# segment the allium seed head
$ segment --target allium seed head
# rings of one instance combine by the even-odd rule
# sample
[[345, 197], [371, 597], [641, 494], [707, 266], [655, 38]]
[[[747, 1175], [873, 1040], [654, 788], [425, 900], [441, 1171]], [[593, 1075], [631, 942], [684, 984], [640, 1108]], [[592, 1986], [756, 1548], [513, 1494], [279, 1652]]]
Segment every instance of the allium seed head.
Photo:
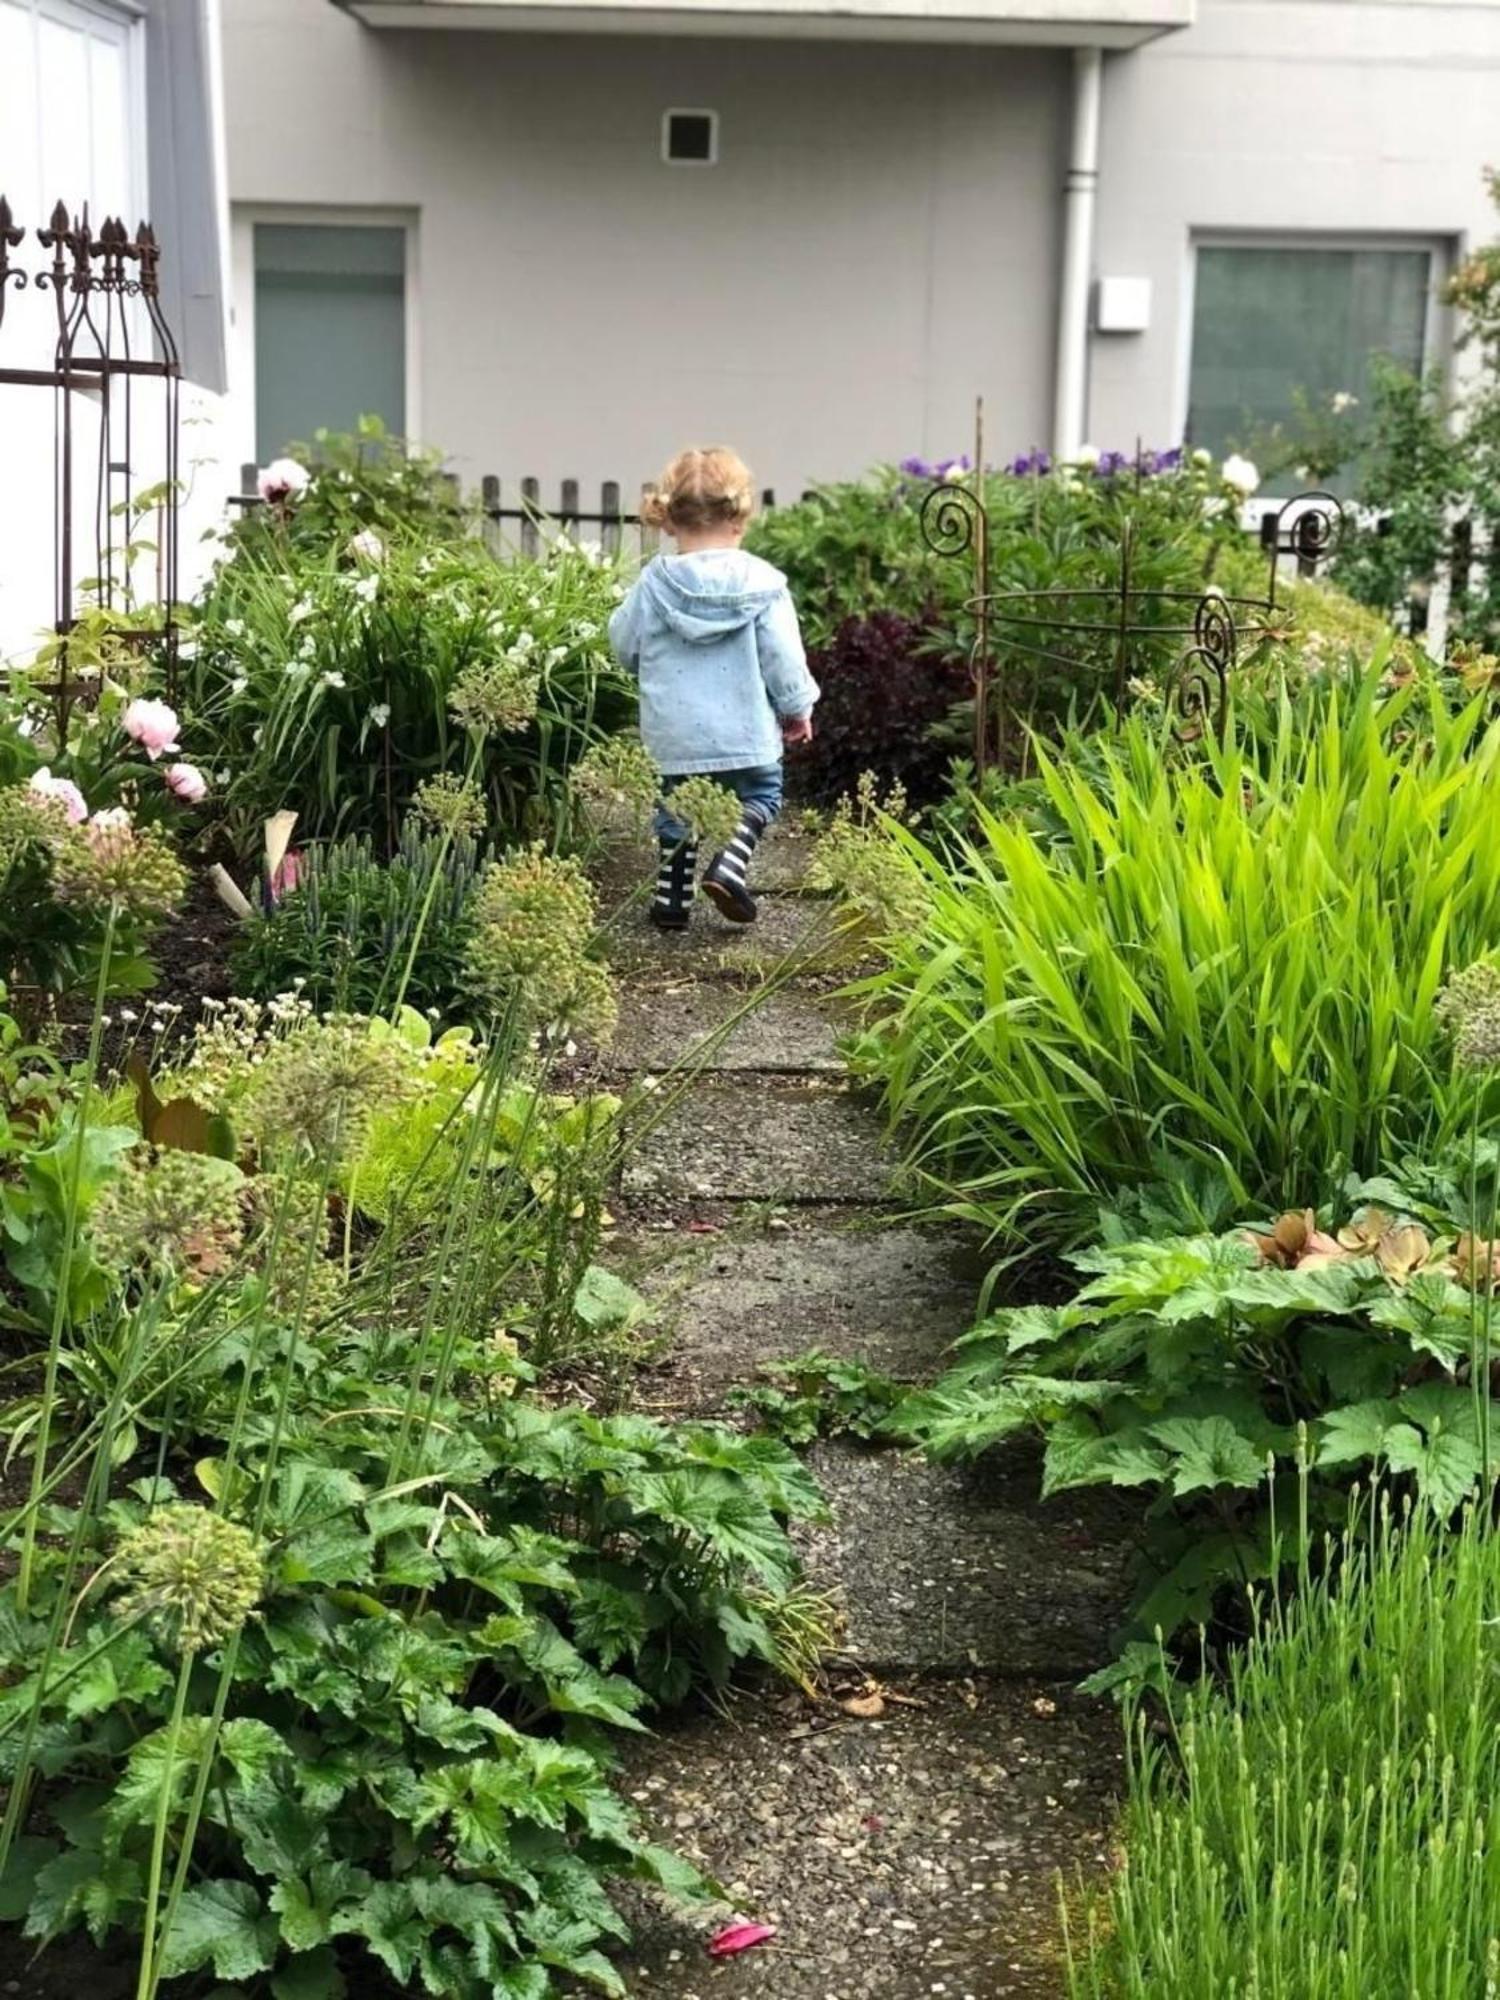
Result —
[[197, 1506], [171, 1506], [160, 1509], [123, 1538], [117, 1552], [117, 1569], [128, 1589], [116, 1608], [127, 1619], [145, 1618], [162, 1644], [179, 1653], [192, 1654], [224, 1642], [241, 1628], [260, 1600], [265, 1580], [260, 1549], [249, 1530]]
[[484, 834], [487, 822], [485, 802], [479, 788], [453, 773], [442, 772], [427, 780], [417, 789], [412, 802], [412, 814], [432, 830], [478, 839]]
[[516, 732], [525, 728], [536, 716], [542, 675], [525, 650], [515, 649], [510, 653], [475, 661], [461, 673], [450, 690], [448, 704], [451, 715], [464, 727], [480, 735]]
[[1461, 1071], [1480, 1074], [1500, 1067], [1500, 966], [1481, 960], [1451, 974], [1434, 1005], [1434, 1012], [1453, 1037], [1455, 1061]]
[[673, 816], [688, 826], [699, 845], [711, 850], [717, 850], [727, 845], [739, 826], [742, 808], [737, 795], [707, 774], [689, 777], [673, 787], [670, 796], [670, 810]]
[[143, 1146], [134, 1161], [101, 1192], [88, 1222], [95, 1252], [102, 1263], [125, 1268], [141, 1266], [174, 1270], [203, 1281], [222, 1275], [231, 1268], [244, 1236], [244, 1177], [231, 1161], [167, 1148], [150, 1158]]

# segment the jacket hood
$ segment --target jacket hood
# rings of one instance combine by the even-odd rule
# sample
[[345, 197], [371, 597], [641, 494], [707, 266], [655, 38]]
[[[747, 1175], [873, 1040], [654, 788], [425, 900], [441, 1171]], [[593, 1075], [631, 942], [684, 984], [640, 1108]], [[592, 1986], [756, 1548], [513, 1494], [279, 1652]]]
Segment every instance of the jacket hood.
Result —
[[676, 636], [689, 643], [709, 644], [754, 622], [785, 586], [781, 573], [765, 561], [742, 550], [732, 548], [657, 558], [642, 575], [642, 590], [658, 617]]

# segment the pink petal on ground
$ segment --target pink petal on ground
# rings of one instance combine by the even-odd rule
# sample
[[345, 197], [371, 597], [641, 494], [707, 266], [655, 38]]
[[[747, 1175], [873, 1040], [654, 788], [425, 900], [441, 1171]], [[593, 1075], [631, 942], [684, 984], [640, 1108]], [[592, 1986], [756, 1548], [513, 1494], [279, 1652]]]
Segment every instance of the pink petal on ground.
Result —
[[711, 1939], [708, 1945], [709, 1954], [718, 1957], [727, 1957], [773, 1940], [776, 1934], [774, 1928], [762, 1923], [736, 1922], [730, 1924]]

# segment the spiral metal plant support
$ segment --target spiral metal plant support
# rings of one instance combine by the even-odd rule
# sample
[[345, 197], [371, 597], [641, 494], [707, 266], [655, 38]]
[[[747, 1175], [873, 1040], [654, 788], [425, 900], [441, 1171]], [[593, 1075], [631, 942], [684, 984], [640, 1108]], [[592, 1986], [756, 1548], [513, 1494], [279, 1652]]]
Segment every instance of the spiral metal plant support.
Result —
[[[30, 271], [17, 258], [28, 236], [0, 194], [0, 331], [9, 294], [31, 288], [53, 298], [51, 352], [44, 367], [0, 366], [0, 387], [50, 389], [54, 400], [53, 503], [53, 626], [59, 642], [57, 680], [49, 690], [65, 723], [69, 704], [94, 692], [70, 666], [68, 640], [78, 623], [81, 594], [105, 611], [133, 609], [130, 544], [143, 512], [137, 506], [137, 467], [143, 448], [152, 449], [161, 477], [149, 510], [154, 514], [155, 596], [162, 612], [159, 627], [118, 632], [122, 643], [161, 648], [170, 694], [176, 681], [181, 360], [160, 302], [160, 248], [149, 224], [143, 221], [132, 237], [121, 218], [107, 217], [95, 232], [85, 206], [74, 217], [61, 201], [34, 238], [48, 260]], [[138, 387], [160, 383], [160, 420], [148, 422], [138, 410]], [[85, 518], [92, 521], [88, 558], [80, 560], [79, 531]], [[80, 397], [96, 412], [92, 425], [79, 424]]]
[[[1076, 637], [1112, 656], [1115, 712], [1121, 718], [1128, 707], [1140, 655], [1157, 658], [1164, 644], [1179, 647], [1166, 677], [1165, 698], [1182, 740], [1224, 732], [1242, 630], [1271, 631], [1280, 610], [1276, 594], [1283, 560], [1294, 559], [1299, 575], [1311, 575], [1337, 548], [1344, 512], [1337, 496], [1321, 489], [1301, 493], [1261, 519], [1260, 540], [1269, 562], [1264, 596], [1229, 595], [1211, 584], [1199, 591], [1163, 589], [1139, 584], [1134, 526], [1128, 515], [1120, 528], [1118, 578], [1092, 586], [996, 591], [991, 587], [993, 538], [978, 475], [971, 483], [950, 479], [934, 485], [921, 501], [920, 522], [924, 543], [936, 556], [970, 563], [974, 585], [964, 604], [976, 624], [969, 665], [975, 688], [975, 765], [980, 774], [1006, 755], [1003, 662], [1007, 652], [1077, 670], [1083, 663], [1069, 645]], [[990, 740], [989, 713], [992, 704], [999, 714], [995, 740]]]

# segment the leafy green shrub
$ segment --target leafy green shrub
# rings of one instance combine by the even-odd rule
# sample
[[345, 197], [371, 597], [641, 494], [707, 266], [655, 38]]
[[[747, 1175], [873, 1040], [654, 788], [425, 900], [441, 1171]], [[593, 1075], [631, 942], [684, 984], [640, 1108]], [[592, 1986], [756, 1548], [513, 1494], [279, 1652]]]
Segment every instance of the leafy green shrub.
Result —
[[296, 885], [276, 899], [269, 910], [249, 919], [230, 956], [235, 990], [265, 1001], [294, 988], [317, 1009], [374, 1013], [393, 1000], [415, 938], [420, 938], [403, 997], [408, 1005], [445, 1014], [453, 1010], [472, 929], [472, 902], [480, 865], [480, 850], [471, 838], [444, 839], [408, 825], [388, 863], [377, 856], [368, 837], [355, 837], [301, 854]]
[[[143, 1589], [90, 1609], [44, 1671], [14, 1679], [0, 1698], [0, 1772], [14, 1780], [18, 1731], [40, 1729], [47, 1772], [6, 1879], [11, 1900], [29, 1884], [25, 1934], [41, 1943], [83, 1925], [112, 1950], [141, 1925], [156, 1828], [172, 1864], [199, 1793], [193, 1869], [157, 1951], [165, 1977], [205, 1970], [242, 1982], [273, 1971], [297, 1993], [335, 1994], [372, 1977], [374, 1960], [396, 1981], [462, 1999], [549, 1994], [553, 1969], [624, 1994], [598, 1944], [626, 1933], [606, 1894], [610, 1876], [633, 1872], [690, 1895], [700, 1887], [692, 1870], [649, 1844], [609, 1784], [603, 1729], [637, 1729], [646, 1700], [680, 1700], [701, 1677], [719, 1683], [746, 1653], [776, 1659], [775, 1630], [763, 1605], [789, 1586], [794, 1567], [780, 1522], [817, 1504], [795, 1460], [779, 1447], [720, 1433], [511, 1405], [490, 1428], [394, 1491], [353, 1471], [359, 1447], [284, 1455], [258, 1520], [264, 1572], [242, 1631], [230, 1608], [226, 1572], [166, 1543]], [[185, 1513], [159, 1478], [106, 1510], [118, 1581], [132, 1581], [135, 1546], [156, 1541]], [[46, 1554], [29, 1613], [5, 1608], [13, 1658], [45, 1657], [55, 1591], [67, 1589], [64, 1557]], [[332, 1376], [334, 1412], [370, 1389]], [[67, 1535], [77, 1519], [54, 1508], [50, 1524]]]
[[[364, 1990], [379, 1976], [464, 2000], [544, 2000], [560, 1977], [623, 1992], [600, 1946], [624, 1933], [607, 1888], [623, 1872], [696, 1894], [697, 1876], [649, 1843], [609, 1783], [609, 1731], [638, 1729], [645, 1708], [724, 1683], [742, 1660], [801, 1671], [808, 1622], [786, 1524], [820, 1507], [806, 1474], [783, 1446], [708, 1426], [673, 1427], [532, 1404], [524, 1394], [549, 1316], [610, 1328], [629, 1307], [629, 1290], [587, 1263], [599, 1231], [569, 1160], [598, 1175], [615, 1102], [566, 1104], [544, 1094], [521, 1041], [480, 1048], [456, 1034], [431, 1047], [419, 1015], [365, 1022], [291, 1001], [220, 1009], [161, 1087], [182, 1131], [211, 1111], [236, 1132], [243, 1164], [144, 1146], [84, 1077], [78, 1101], [49, 1110], [3, 1162], [5, 1244], [29, 1310], [16, 1321], [41, 1384], [3, 1414], [12, 1449], [32, 1452], [31, 1497], [0, 1526], [6, 1671], [0, 1694], [0, 1853], [7, 1916], [39, 1944], [85, 1926], [113, 1957], [139, 1950], [143, 1994], [163, 1977], [263, 1985], [280, 2000]], [[402, 1151], [400, 1115], [435, 1092], [445, 1115]]]
[[[424, 782], [445, 770], [476, 778], [497, 835], [551, 834], [568, 823], [567, 771], [598, 737], [625, 721], [632, 691], [608, 657], [605, 629], [620, 588], [614, 569], [559, 541], [542, 560], [501, 563], [476, 542], [401, 541], [368, 556], [341, 546], [294, 557], [276, 545], [247, 545], [218, 567], [199, 608], [196, 650], [186, 681], [193, 718], [225, 778], [216, 798], [242, 851], [254, 851], [263, 819], [287, 807], [298, 811], [302, 838], [367, 837], [383, 852], [394, 852], [408, 807]], [[504, 713], [492, 723], [457, 702], [504, 677], [510, 690]]]
[[1250, 1646], [1228, 1659], [1225, 1679], [1207, 1679], [1172, 1700], [1168, 1736], [1143, 1712], [1135, 1720], [1122, 1863], [1078, 1923], [1069, 1956], [1069, 1992], [1079, 2000], [1197, 2000], [1208, 1994], [1419, 1994], [1430, 2000], [1472, 2000], [1500, 1975], [1500, 1685], [1493, 1671], [1494, 1621], [1500, 1610], [1500, 1540], [1472, 1518], [1457, 1536], [1423, 1514], [1402, 1520], [1382, 1494], [1369, 1538], [1348, 1537], [1324, 1580], [1308, 1581], [1291, 1609], [1261, 1604]]
[[[1054, 467], [1039, 453], [979, 480], [961, 465], [947, 479], [983, 503], [990, 525], [990, 590], [1005, 600], [1008, 625], [997, 618], [992, 636], [994, 695], [1011, 762], [1022, 752], [1021, 724], [1053, 734], [1068, 721], [1111, 717], [1130, 689], [1124, 683], [1164, 681], [1184, 640], [1134, 637], [1123, 671], [1114, 625], [1121, 582], [1128, 573], [1137, 624], [1181, 626], [1190, 601], [1235, 564], [1253, 578], [1253, 595], [1264, 591], [1264, 567], [1248, 558], [1237, 515], [1241, 495], [1212, 466], [1174, 451]], [[971, 738], [972, 722], [965, 669], [975, 640], [973, 559], [937, 557], [924, 540], [921, 515], [939, 470], [909, 460], [902, 469], [878, 468], [867, 481], [819, 489], [797, 507], [777, 510], [754, 524], [752, 545], [786, 572], [825, 692], [818, 736], [804, 764], [817, 796], [836, 797], [865, 767], [906, 782], [914, 795], [933, 792], [937, 761]]]
[[910, 1139], [910, 1163], [934, 1196], [994, 1231], [1073, 1237], [1120, 1191], [1178, 1177], [1193, 1164], [1222, 1177], [1239, 1207], [1332, 1197], [1346, 1171], [1373, 1174], [1394, 1151], [1441, 1145], [1467, 1106], [1441, 1051], [1434, 1001], [1447, 969], [1483, 954], [1500, 938], [1500, 850], [1491, 821], [1500, 727], [1485, 724], [1479, 703], [1457, 714], [1414, 687], [1387, 699], [1373, 674], [1354, 692], [1334, 686], [1296, 709], [1283, 701], [1268, 732], [1249, 744], [1237, 727], [1190, 760], [1169, 758], [1142, 719], [1058, 762], [1040, 759], [1040, 810], [1024, 817], [975, 806], [974, 830], [939, 855], [893, 824], [879, 837], [905, 900], [883, 943], [889, 963], [863, 985], [871, 1020], [858, 1057]]
[[[1003, 1308], [967, 1335], [951, 1373], [896, 1411], [889, 1426], [940, 1456], [973, 1455], [1009, 1436], [1038, 1430], [1046, 1439], [1042, 1495], [1106, 1484], [1140, 1494], [1147, 1515], [1142, 1571], [1127, 1636], [1147, 1641], [1211, 1619], [1226, 1587], [1273, 1576], [1284, 1555], [1275, 1538], [1304, 1506], [1317, 1526], [1339, 1519], [1351, 1477], [1410, 1475], [1419, 1498], [1445, 1520], [1480, 1481], [1486, 1430], [1472, 1384], [1477, 1379], [1475, 1283], [1484, 1290], [1488, 1261], [1468, 1234], [1428, 1235], [1400, 1190], [1378, 1184], [1391, 1206], [1357, 1198], [1337, 1236], [1320, 1229], [1311, 1209], [1255, 1231], [1112, 1240], [1072, 1261], [1091, 1277], [1066, 1305]], [[1468, 1203], [1451, 1189], [1447, 1209], [1466, 1217]]]
[[288, 503], [252, 506], [243, 510], [231, 533], [231, 546], [250, 555], [317, 556], [343, 547], [357, 534], [374, 534], [383, 540], [420, 539], [429, 545], [470, 539], [475, 527], [473, 510], [463, 504], [457, 481], [445, 475], [441, 453], [390, 436], [379, 418], [363, 417], [354, 434], [334, 434], [320, 429], [309, 443], [285, 442], [286, 455], [307, 473], [306, 483]]
[[753, 1413], [762, 1428], [791, 1445], [803, 1446], [825, 1436], [850, 1435], [866, 1441], [874, 1439], [906, 1394], [901, 1384], [862, 1363], [813, 1350], [789, 1360], [762, 1364], [759, 1372], [766, 1380], [733, 1392], [732, 1403]]
[[[1474, 247], [1457, 265], [1443, 292], [1457, 316], [1459, 345], [1471, 349], [1474, 363], [1455, 384], [1441, 368], [1417, 378], [1380, 357], [1372, 363], [1370, 396], [1362, 409], [1341, 391], [1327, 407], [1303, 405], [1302, 420], [1275, 442], [1274, 457], [1283, 466], [1304, 468], [1320, 479], [1341, 478], [1354, 495], [1334, 565], [1336, 580], [1362, 603], [1425, 628], [1431, 588], [1454, 546], [1453, 525], [1465, 521], [1474, 553], [1493, 544], [1500, 508], [1500, 240]], [[1455, 575], [1448, 610], [1448, 639], [1493, 651], [1500, 645], [1500, 571], [1492, 560]], [[1500, 206], [1500, 175], [1490, 168], [1485, 175], [1490, 194]]]

